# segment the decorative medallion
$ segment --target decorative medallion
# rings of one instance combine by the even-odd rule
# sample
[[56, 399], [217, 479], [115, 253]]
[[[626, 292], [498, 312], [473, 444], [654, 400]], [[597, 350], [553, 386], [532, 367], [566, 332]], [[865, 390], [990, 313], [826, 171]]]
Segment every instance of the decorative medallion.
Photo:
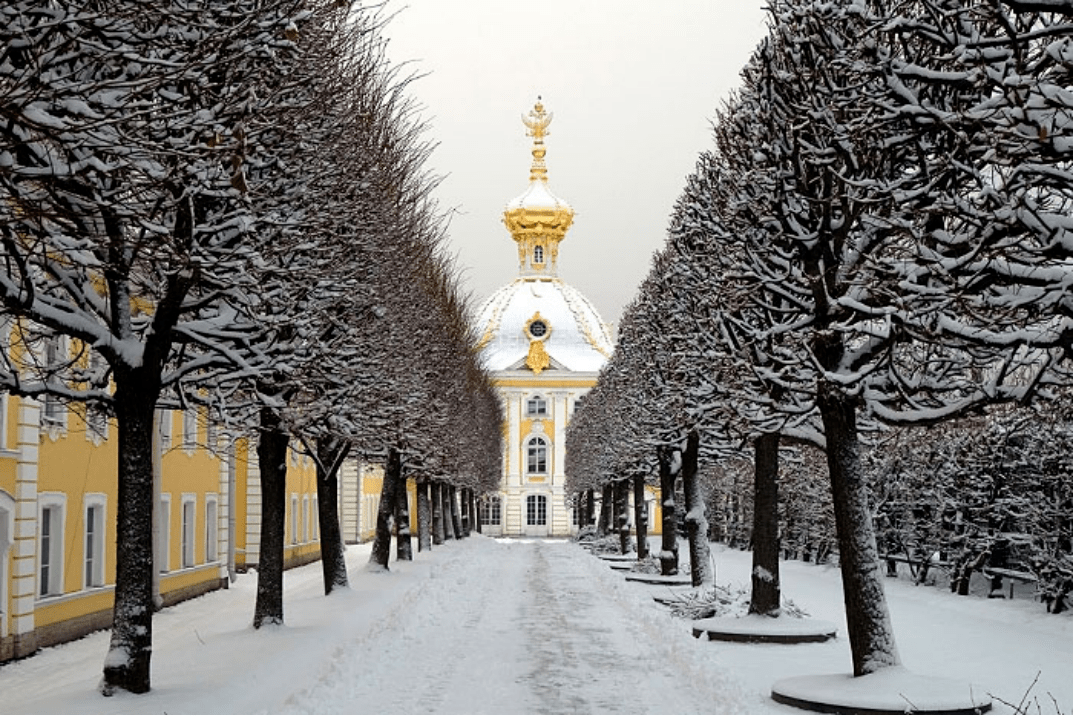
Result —
[[542, 317], [538, 311], [527, 321], [523, 330], [524, 334], [532, 341], [545, 341], [551, 332], [551, 328], [547, 320]]

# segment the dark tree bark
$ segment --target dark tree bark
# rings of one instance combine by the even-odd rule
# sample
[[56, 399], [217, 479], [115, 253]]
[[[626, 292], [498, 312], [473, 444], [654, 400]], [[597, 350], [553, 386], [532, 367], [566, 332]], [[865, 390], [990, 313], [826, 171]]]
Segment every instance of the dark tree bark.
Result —
[[620, 541], [621, 554], [628, 554], [630, 550], [629, 498], [629, 480], [619, 480], [614, 484], [616, 523]]
[[691, 566], [691, 584], [696, 587], [712, 582], [706, 508], [700, 486], [700, 482], [697, 478], [699, 443], [699, 432], [693, 429], [688, 435], [686, 448], [682, 455], [682, 465], [681, 472], [683, 481], [687, 531]]
[[410, 512], [407, 479], [401, 473], [395, 495], [395, 509], [394, 513], [395, 531], [397, 552], [396, 557], [397, 561], [413, 561], [413, 555], [410, 524]]
[[472, 527], [472, 513], [470, 495], [470, 491], [466, 488], [462, 488], [460, 495], [462, 510], [461, 516], [462, 520], [462, 532], [464, 538], [470, 536]]
[[780, 438], [779, 432], [762, 434], [754, 440], [754, 490], [752, 587], [749, 613], [778, 616], [781, 609], [779, 558], [780, 546], [778, 516], [778, 454]]
[[282, 428], [279, 417], [273, 409], [266, 407], [260, 410], [260, 431], [257, 451], [259, 462], [261, 493], [261, 519], [257, 585], [253, 625], [255, 629], [265, 625], [282, 624], [284, 620], [283, 604], [284, 532], [286, 521], [286, 461], [289, 438]]
[[481, 533], [481, 524], [480, 515], [477, 497], [472, 489], [468, 491], [470, 503], [470, 507], [473, 523], [473, 530], [479, 534]]
[[317, 495], [319, 535], [324, 587], [326, 595], [338, 588], [349, 587], [345, 557], [345, 551], [338, 516], [338, 470], [343, 461], [349, 453], [351, 446], [349, 442], [334, 438], [328, 438], [317, 441]]
[[378, 507], [376, 530], [369, 562], [370, 565], [379, 565], [383, 570], [388, 570], [391, 541], [390, 522], [395, 510], [396, 494], [400, 480], [401, 470], [401, 457], [397, 449], [393, 447], [389, 452], [382, 485], [382, 490]]
[[449, 497], [449, 506], [451, 518], [451, 523], [453, 530], [455, 539], [462, 539], [461, 517], [459, 513], [459, 508], [457, 496], [457, 490], [455, 486], [450, 486], [448, 491]]
[[593, 525], [595, 514], [595, 497], [594, 490], [591, 488], [585, 492], [585, 507], [584, 518], [585, 522], [584, 526], [588, 526]]
[[887, 609], [879, 558], [868, 502], [867, 489], [860, 463], [860, 452], [853, 399], [828, 386], [821, 386], [817, 400], [827, 443], [827, 457], [833, 500], [849, 642], [851, 647], [854, 676], [862, 676], [900, 663]]
[[[115, 371], [115, 403], [118, 443], [117, 543], [124, 547], [116, 550], [116, 581], [112, 634], [101, 686], [102, 694], [111, 695], [118, 688], [134, 693], [147, 693], [150, 689], [150, 666], [152, 635], [154, 553], [152, 525], [155, 496], [153, 474], [153, 449], [154, 411], [160, 388], [159, 377], [141, 369], [123, 370]], [[125, 659], [112, 659], [113, 654], [127, 655]]]
[[444, 502], [442, 494], [443, 486], [439, 481], [432, 481], [431, 486], [432, 532], [432, 540], [434, 545], [442, 545], [445, 540], [444, 517]]
[[666, 576], [678, 574], [678, 565], [679, 559], [677, 535], [677, 521], [675, 491], [677, 474], [673, 470], [675, 451], [672, 447], [665, 446], [658, 449], [658, 466], [659, 472], [662, 514], [661, 527], [662, 531], [660, 560], [661, 564], [661, 574]]
[[645, 495], [645, 476], [640, 474], [635, 476], [633, 484], [634, 492], [635, 529], [637, 538], [637, 556], [639, 561], [645, 559], [649, 556], [649, 552], [647, 540], [648, 536], [648, 531]]
[[614, 488], [613, 483], [606, 483], [602, 488], [602, 498], [599, 518], [598, 523], [598, 537], [605, 537], [611, 534], [615, 511], [614, 498]]
[[445, 541], [456, 539], [456, 536], [453, 523], [452, 496], [452, 488], [445, 483], [441, 485], [442, 518]]
[[416, 482], [418, 521], [418, 552], [430, 551], [432, 546], [432, 508], [429, 495], [430, 485], [428, 480], [422, 479]]

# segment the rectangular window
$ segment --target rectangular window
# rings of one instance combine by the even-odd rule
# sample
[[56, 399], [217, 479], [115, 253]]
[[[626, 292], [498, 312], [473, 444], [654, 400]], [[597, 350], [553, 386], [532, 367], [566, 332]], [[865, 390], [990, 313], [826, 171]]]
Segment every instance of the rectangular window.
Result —
[[90, 433], [90, 437], [100, 440], [107, 439], [108, 416], [106, 412], [100, 407], [91, 404], [87, 404], [85, 409], [87, 427]]
[[297, 544], [298, 534], [298, 496], [293, 494], [291, 497], [290, 524], [290, 530], [291, 544]]
[[167, 410], [157, 410], [157, 417], [161, 448], [165, 450], [171, 448], [172, 436], [172, 426], [173, 416], [171, 411]]
[[7, 448], [7, 425], [8, 397], [7, 393], [0, 392], [0, 449]]
[[183, 429], [182, 442], [184, 448], [189, 450], [194, 449], [197, 445], [197, 408], [188, 408], [182, 412], [182, 427]]
[[302, 496], [302, 506], [301, 535], [301, 539], [300, 541], [304, 543], [309, 541], [309, 499], [308, 495]]
[[311, 507], [310, 524], [311, 538], [314, 542], [319, 539], [319, 504], [316, 496], [311, 497]]
[[532, 526], [542, 526], [547, 524], [547, 500], [546, 496], [540, 495], [529, 495], [527, 498], [527, 525]]
[[215, 495], [206, 497], [205, 514], [206, 525], [205, 550], [205, 563], [217, 562], [218, 557], [218, 501]]
[[53, 532], [53, 507], [43, 507], [42, 512], [40, 530], [40, 563], [39, 594], [43, 596], [50, 594], [54, 566], [53, 561], [52, 549], [54, 537]]
[[103, 586], [104, 582], [104, 503], [95, 503], [86, 505], [85, 519], [84, 570], [84, 587], [89, 588]]
[[[61, 336], [50, 336], [45, 339], [44, 371], [49, 372], [60, 372], [63, 357], [63, 345]], [[54, 426], [64, 424], [66, 416], [65, 407], [59, 398], [50, 394], [43, 395], [42, 419], [46, 423]]]
[[39, 576], [38, 595], [43, 596], [59, 595], [63, 593], [64, 496], [42, 493], [39, 497]]
[[181, 545], [181, 551], [182, 567], [193, 567], [195, 562], [195, 505], [193, 496], [184, 496], [182, 506]]
[[482, 525], [497, 526], [501, 524], [501, 500], [499, 496], [485, 496], [480, 503], [480, 517]]
[[[157, 539], [157, 551], [156, 556], [157, 568], [160, 573], [165, 573], [169, 571], [170, 536], [170, 495], [162, 495], [159, 504], [159, 527]], [[165, 411], [164, 415], [169, 415]]]

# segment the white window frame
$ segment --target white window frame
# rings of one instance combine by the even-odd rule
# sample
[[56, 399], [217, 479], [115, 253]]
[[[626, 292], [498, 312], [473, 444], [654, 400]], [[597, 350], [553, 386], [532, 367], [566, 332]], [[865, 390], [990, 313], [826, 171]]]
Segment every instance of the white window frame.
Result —
[[219, 559], [219, 496], [215, 493], [207, 493], [205, 497], [205, 563], [216, 563]]
[[[8, 393], [0, 391], [0, 450], [7, 450], [7, 429], [8, 425], [7, 414], [9, 406]], [[5, 342], [0, 341], [0, 345], [9, 345]]]
[[549, 415], [548, 410], [548, 400], [540, 395], [533, 395], [527, 399], [526, 412], [527, 417], [545, 417]]
[[546, 495], [536, 494], [531, 494], [526, 496], [526, 522], [527, 526], [547, 526], [547, 510], [548, 500]]
[[198, 412], [196, 407], [191, 407], [182, 411], [182, 448], [188, 452], [192, 452], [196, 449], [197, 445]]
[[172, 411], [165, 409], [158, 409], [158, 424], [160, 443], [162, 450], [168, 450], [172, 444], [173, 428], [173, 418]]
[[310, 501], [308, 495], [302, 495], [302, 518], [300, 522], [301, 542], [305, 543], [309, 541], [309, 509]]
[[534, 246], [533, 253], [533, 263], [536, 265], [541, 265], [545, 263], [544, 248], [542, 245], [539, 244]]
[[[82, 572], [83, 588], [90, 589], [105, 586], [105, 534], [107, 522], [107, 495], [100, 493], [90, 493], [84, 496], [82, 513], [83, 523], [83, 568]], [[91, 521], [89, 512], [91, 508], [95, 513]]]
[[502, 498], [498, 495], [484, 495], [480, 501], [479, 506], [479, 514], [480, 524], [484, 526], [500, 526], [502, 519]]
[[196, 499], [194, 493], [182, 493], [181, 498], [181, 545], [180, 564], [181, 568], [190, 568], [196, 566], [196, 528], [197, 524]]
[[67, 494], [54, 492], [43, 492], [38, 494], [38, 536], [36, 594], [39, 599], [62, 595], [64, 588], [64, 529], [66, 518]]
[[311, 541], [319, 541], [319, 505], [317, 496], [313, 495], [310, 499], [311, 510], [310, 515], [310, 533]]
[[548, 467], [549, 441], [545, 438], [541, 436], [533, 436], [526, 441], [526, 473], [534, 475], [548, 475]]
[[155, 557], [157, 572], [163, 574], [170, 571], [170, 529], [171, 497], [170, 493], [161, 493], [159, 503], [159, 528], [157, 550]]
[[[53, 430], [67, 430], [67, 409], [63, 401], [56, 396], [47, 393], [41, 396], [41, 423]], [[63, 335], [52, 335], [44, 338], [43, 355], [43, 365], [46, 372], [61, 362], [67, 345]]]
[[290, 527], [290, 544], [294, 545], [298, 543], [298, 521], [299, 517], [298, 513], [299, 499], [297, 493], [292, 493], [290, 504], [290, 517], [289, 521]]

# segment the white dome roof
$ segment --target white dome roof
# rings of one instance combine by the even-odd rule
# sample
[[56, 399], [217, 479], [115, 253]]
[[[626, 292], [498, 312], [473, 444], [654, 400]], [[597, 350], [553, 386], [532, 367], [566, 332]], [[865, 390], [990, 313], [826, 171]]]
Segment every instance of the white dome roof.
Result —
[[608, 329], [593, 306], [581, 293], [554, 277], [521, 277], [494, 292], [480, 310], [477, 328], [480, 332], [482, 356], [487, 369], [493, 371], [524, 369], [532, 340], [526, 329], [534, 319], [540, 318], [548, 328], [543, 345], [551, 361], [549, 369], [585, 372], [598, 372], [613, 352], [613, 344]]

